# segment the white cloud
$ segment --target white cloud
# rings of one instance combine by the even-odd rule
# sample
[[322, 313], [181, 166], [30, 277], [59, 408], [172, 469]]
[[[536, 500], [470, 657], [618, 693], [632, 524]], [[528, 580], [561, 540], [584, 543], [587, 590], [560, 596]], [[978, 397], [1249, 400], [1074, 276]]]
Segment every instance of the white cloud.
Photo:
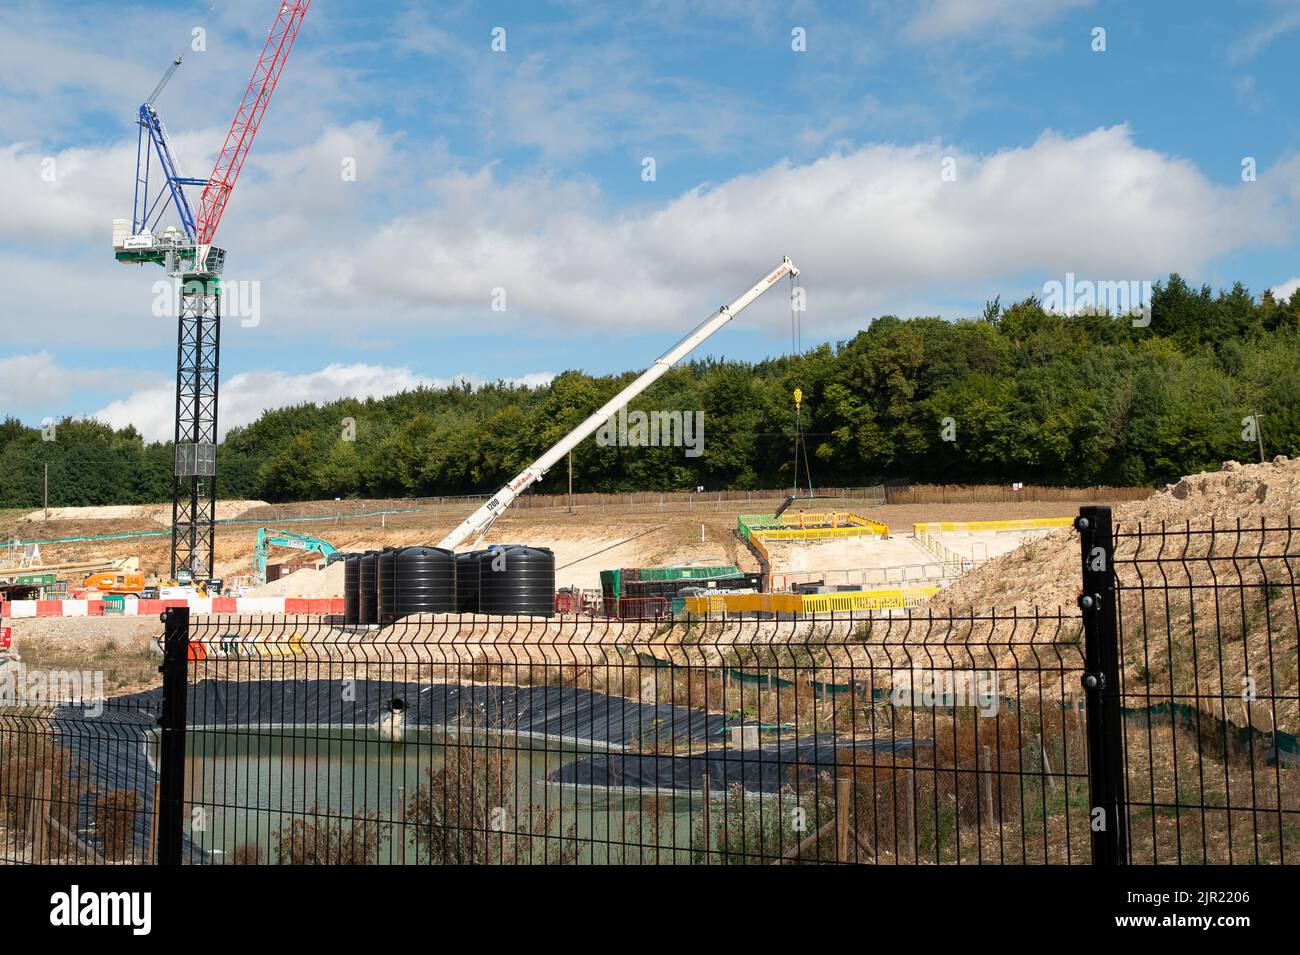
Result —
[[1281, 301], [1288, 301], [1298, 288], [1300, 290], [1300, 277], [1294, 277], [1273, 287], [1271, 291], [1275, 299]]
[[[802, 267], [810, 304], [804, 332], [832, 339], [877, 313], [916, 314], [935, 302], [976, 300], [1073, 272], [1102, 279], [1156, 279], [1176, 270], [1193, 278], [1218, 256], [1288, 239], [1300, 197], [1300, 159], [1293, 157], [1264, 170], [1254, 184], [1216, 185], [1192, 163], [1139, 145], [1126, 125], [1072, 137], [1048, 131], [1028, 145], [977, 155], [935, 142], [842, 149], [807, 164], [785, 162], [647, 205], [616, 210], [592, 181], [529, 175], [503, 177], [493, 165], [472, 172], [453, 168], [445, 154], [422, 161], [372, 123], [330, 128], [288, 151], [268, 150], [249, 164], [227, 234], [230, 280], [259, 280], [263, 321], [256, 331], [268, 345], [300, 338], [355, 342], [358, 327], [371, 337], [472, 329], [499, 340], [585, 331], [613, 337], [634, 330], [680, 330], [738, 293], [787, 253]], [[11, 340], [51, 347], [117, 327], [105, 344], [158, 339], [159, 325], [149, 314], [157, 272], [119, 270], [108, 259], [108, 218], [121, 207], [108, 198], [115, 191], [87, 155], [61, 197], [0, 180], [20, 212], [0, 228], [0, 285], [14, 317]], [[19, 249], [26, 231], [46, 228], [56, 240], [90, 235], [80, 259], [30, 255]], [[744, 317], [744, 326], [778, 331], [789, 321], [784, 296], [769, 296]], [[340, 156], [358, 157], [358, 182], [339, 179]], [[0, 160], [28, 164], [37, 154], [11, 148]], [[507, 311], [491, 311], [493, 288], [506, 289]], [[22, 314], [65, 316], [57, 324], [18, 321]], [[376, 202], [403, 200], [397, 213], [377, 213]], [[955, 182], [940, 176], [946, 158], [954, 160]], [[68, 309], [72, 301], [94, 301], [95, 309]], [[413, 182], [413, 167], [428, 176]]]
[[1285, 2], [1276, 5], [1279, 9], [1264, 23], [1240, 38], [1229, 47], [1228, 58], [1230, 62], [1239, 63], [1252, 59], [1260, 53], [1276, 39], [1300, 27], [1300, 11], [1293, 2], [1289, 3]]
[[[1193, 277], [1218, 255], [1288, 238], [1300, 187], [1300, 160], [1293, 158], [1264, 171], [1256, 183], [1217, 186], [1189, 162], [1138, 145], [1127, 125], [1070, 137], [1048, 131], [1029, 145], [981, 155], [933, 144], [867, 146], [835, 152], [808, 164], [784, 162], [648, 206], [617, 211], [590, 181], [532, 176], [502, 177], [492, 165], [473, 172], [448, 169], [445, 154], [427, 181], [401, 183], [411, 211], [380, 218], [362, 196], [386, 193], [413, 163], [400, 141], [369, 124], [324, 129], [317, 138], [288, 151], [269, 151], [250, 164], [228, 236], [231, 278], [261, 281], [262, 332], [281, 342], [306, 334], [353, 341], [359, 319], [373, 336], [418, 327], [422, 335], [472, 327], [501, 338], [589, 329], [614, 336], [626, 330], [681, 329], [731, 298], [787, 253], [804, 269], [810, 307], [803, 326], [831, 338], [880, 313], [908, 314], [932, 302], [974, 300], [1068, 272], [1108, 279], [1154, 279], [1176, 270]], [[110, 180], [91, 172], [103, 166], [84, 155], [59, 195], [0, 181], [19, 211], [0, 228], [0, 239], [17, 245], [28, 231], [48, 230], [54, 240], [89, 235], [105, 274], [0, 247], [0, 284], [13, 314], [69, 314], [58, 324], [14, 322], [13, 340], [39, 333], [41, 343], [84, 340], [97, 324], [137, 315], [108, 342], [158, 337], [157, 320], [148, 316], [157, 270], [146, 276], [108, 262], [108, 220], [116, 210]], [[784, 327], [789, 310], [771, 295], [744, 318], [746, 326]], [[340, 155], [358, 156], [358, 182], [339, 179]], [[11, 147], [0, 160], [24, 166], [37, 154]], [[506, 289], [507, 312], [491, 311], [492, 290]], [[947, 157], [954, 159], [955, 182], [939, 174]], [[73, 300], [96, 301], [97, 309], [67, 309]]]
[[65, 149], [47, 153], [33, 144], [15, 143], [0, 147], [0, 205], [5, 211], [0, 239], [33, 242], [77, 240], [88, 243], [102, 238], [105, 254], [111, 254], [111, 218], [118, 217], [131, 218], [130, 195], [123, 185], [133, 181], [135, 147], [122, 143], [108, 148], [96, 147]]
[[1028, 33], [1074, 8], [1090, 5], [1090, 0], [957, 0], [929, 0], [905, 28], [905, 34], [911, 39], [922, 42], [951, 39], [976, 35], [982, 40], [993, 42], [1019, 43]]
[[[811, 322], [828, 337], [882, 311], [906, 314], [913, 303], [967, 299], [1000, 292], [1027, 276], [1060, 277], [1067, 271], [1108, 279], [1157, 279], [1174, 269], [1193, 276], [1221, 253], [1285, 239], [1300, 168], [1295, 159], [1274, 167], [1252, 184], [1216, 186], [1189, 162], [1138, 146], [1126, 125], [1072, 137], [1046, 132], [1030, 145], [978, 156], [932, 143], [909, 146], [875, 145], [833, 154], [806, 165], [786, 163], [689, 192], [647, 211], [611, 212], [594, 186], [546, 179], [500, 179], [491, 168], [434, 179], [426, 208], [394, 219], [352, 247], [324, 249], [308, 260], [307, 277], [320, 307], [382, 308], [395, 320], [461, 322], [471, 314], [501, 335], [523, 328], [680, 328], [732, 296], [787, 253], [804, 269]], [[785, 323], [789, 309], [769, 303], [745, 322]], [[509, 310], [501, 315], [488, 311], [491, 289], [507, 289]], [[956, 182], [940, 177], [945, 157], [955, 160]]]
[[[321, 129], [311, 141], [285, 149], [255, 152], [244, 168], [228, 209], [232, 215], [217, 237], [224, 242], [233, 238], [252, 250], [301, 241], [332, 221], [361, 219], [361, 200], [394, 188], [401, 175], [392, 160], [399, 137], [384, 134], [375, 121]], [[131, 217], [137, 143], [133, 140], [110, 145], [46, 151], [31, 143], [0, 144], [0, 207], [6, 211], [0, 227], [0, 240], [101, 243], [105, 256], [110, 256], [111, 219]], [[221, 144], [225, 129], [214, 127], [171, 136], [173, 150], [184, 175], [206, 177]], [[425, 157], [426, 166], [439, 167], [437, 150]], [[161, 224], [180, 224], [170, 211]], [[188, 193], [196, 205], [200, 190], [194, 186]]]
[[104, 387], [121, 380], [121, 372], [110, 369], [75, 369], [61, 366], [49, 351], [0, 357], [0, 419], [7, 413], [7, 409], [23, 408], [43, 409], [42, 415], [58, 418], [67, 414], [67, 397], [78, 389]]
[[[378, 398], [419, 387], [442, 388], [463, 380], [475, 385], [485, 384], [486, 379], [474, 373], [446, 378], [431, 378], [416, 374], [408, 368], [395, 368], [369, 364], [340, 364], [336, 363], [314, 372], [299, 374], [268, 370], [239, 373], [222, 382], [220, 388], [219, 424], [222, 437], [232, 428], [253, 423], [265, 410], [308, 402], [323, 403], [346, 397], [361, 399]], [[175, 382], [158, 377], [121, 399], [112, 402], [92, 415], [118, 428], [132, 423], [148, 441], [168, 441], [174, 434]], [[538, 372], [507, 380], [513, 383], [534, 386], [545, 384], [554, 376], [548, 372]]]

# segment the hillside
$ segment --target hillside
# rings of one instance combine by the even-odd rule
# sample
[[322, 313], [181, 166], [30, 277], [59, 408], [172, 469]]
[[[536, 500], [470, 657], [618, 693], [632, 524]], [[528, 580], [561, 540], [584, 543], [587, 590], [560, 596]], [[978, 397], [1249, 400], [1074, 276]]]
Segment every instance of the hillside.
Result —
[[[1242, 285], [1216, 294], [1172, 276], [1154, 287], [1151, 325], [1135, 329], [1127, 319], [1049, 314], [1033, 298], [1004, 310], [994, 302], [978, 320], [880, 317], [851, 339], [802, 354], [753, 362], [702, 360], [673, 369], [631, 406], [630, 412], [700, 412], [702, 432], [661, 434], [659, 446], [631, 446], [588, 439], [574, 453], [574, 484], [578, 492], [781, 487], [792, 483], [793, 389], [803, 389], [803, 422], [815, 484], [861, 486], [887, 475], [928, 483], [1154, 486], [1247, 453], [1243, 419], [1259, 410], [1267, 453], [1300, 454], [1300, 291], [1287, 302], [1254, 298]], [[597, 376], [570, 370], [541, 388], [499, 384], [408, 391], [380, 399], [285, 406], [231, 432], [219, 450], [219, 496], [275, 502], [468, 494], [501, 485], [636, 375], [636, 370]], [[52, 506], [146, 503], [169, 499], [172, 454], [167, 444], [145, 444], [135, 431], [68, 419], [59, 424], [54, 441], [10, 418], [0, 425], [0, 507], [38, 507], [48, 464]], [[638, 356], [618, 356], [630, 370], [641, 366]]]

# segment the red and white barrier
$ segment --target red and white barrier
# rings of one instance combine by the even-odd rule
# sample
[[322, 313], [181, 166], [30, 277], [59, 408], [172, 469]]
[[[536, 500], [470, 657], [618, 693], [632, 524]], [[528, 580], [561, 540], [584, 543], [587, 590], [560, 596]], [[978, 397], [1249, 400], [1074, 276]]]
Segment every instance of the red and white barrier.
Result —
[[[345, 601], [340, 597], [313, 598], [271, 597], [237, 597], [190, 598], [186, 600], [137, 599], [128, 597], [122, 603], [121, 616], [145, 616], [161, 614], [166, 608], [188, 606], [194, 615], [224, 614], [229, 615], [314, 615], [343, 614]], [[0, 603], [0, 618], [12, 618], [105, 616], [103, 599], [89, 600], [24, 600]]]

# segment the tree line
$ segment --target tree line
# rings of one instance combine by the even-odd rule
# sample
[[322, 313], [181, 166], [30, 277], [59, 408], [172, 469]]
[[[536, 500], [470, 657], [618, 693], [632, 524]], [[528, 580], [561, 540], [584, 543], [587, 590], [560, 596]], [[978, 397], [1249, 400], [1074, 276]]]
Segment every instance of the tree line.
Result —
[[[974, 320], [880, 317], [848, 341], [757, 362], [698, 360], [673, 369], [629, 406], [629, 442], [586, 441], [574, 451], [575, 491], [782, 488], [794, 478], [795, 388], [802, 389], [801, 423], [815, 484], [857, 486], [896, 476], [919, 482], [1156, 485], [1231, 459], [1250, 460], [1258, 454], [1252, 422], [1259, 421], [1267, 455], [1300, 453], [1300, 290], [1287, 301], [1252, 294], [1240, 282], [1227, 291], [1193, 287], [1176, 274], [1152, 287], [1149, 325], [1102, 313], [1070, 316], [1049, 312], [1033, 297], [1005, 308], [996, 299]], [[503, 383], [416, 389], [384, 398], [298, 405], [268, 411], [250, 426], [233, 429], [218, 450], [220, 496], [281, 502], [339, 497], [406, 497], [489, 492], [502, 484], [634, 378], [638, 371], [600, 377], [569, 370], [540, 388]], [[10, 417], [0, 424], [0, 507], [39, 507], [47, 465], [51, 506], [155, 502], [170, 499], [171, 444], [144, 442], [136, 430], [71, 419], [57, 423], [53, 441]], [[700, 448], [634, 446], [637, 412], [703, 412]], [[539, 489], [556, 490], [565, 482], [561, 463]]]

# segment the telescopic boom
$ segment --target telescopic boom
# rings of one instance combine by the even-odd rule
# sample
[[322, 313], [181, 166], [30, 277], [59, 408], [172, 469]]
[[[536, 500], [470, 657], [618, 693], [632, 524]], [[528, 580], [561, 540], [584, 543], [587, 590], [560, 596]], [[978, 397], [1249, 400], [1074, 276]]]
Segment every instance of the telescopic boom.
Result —
[[733, 302], [721, 308], [655, 361], [647, 370], [519, 474], [440, 542], [439, 547], [453, 549], [472, 537], [481, 538], [505, 509], [528, 487], [541, 479], [552, 466], [598, 429], [615, 413], [660, 378], [679, 361], [719, 330], [783, 277], [799, 275], [798, 269], [787, 256], [780, 264]]

